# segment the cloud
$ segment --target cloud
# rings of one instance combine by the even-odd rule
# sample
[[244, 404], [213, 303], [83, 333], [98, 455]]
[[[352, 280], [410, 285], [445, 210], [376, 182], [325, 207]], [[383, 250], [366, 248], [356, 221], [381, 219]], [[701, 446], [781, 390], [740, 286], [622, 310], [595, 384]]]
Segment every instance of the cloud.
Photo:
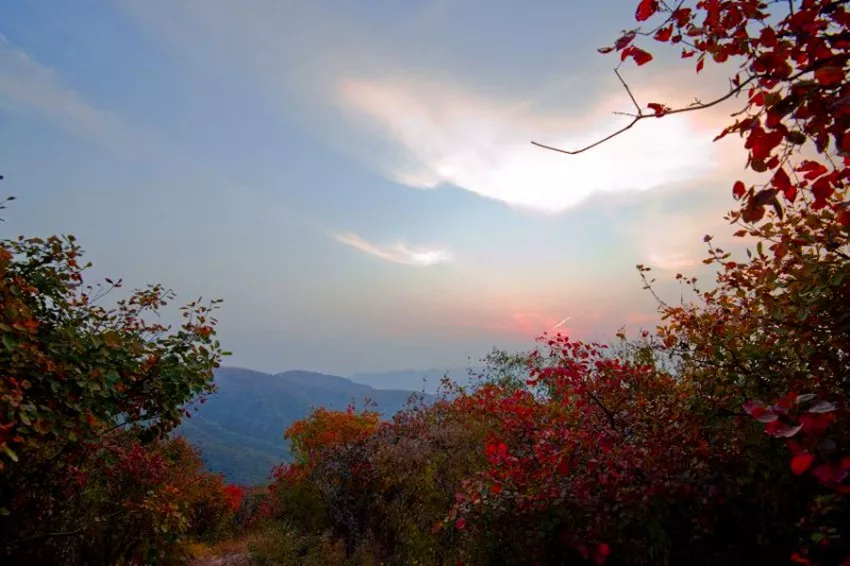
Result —
[[[647, 191], [700, 180], [723, 160], [722, 150], [710, 141], [722, 128], [716, 119], [722, 109], [644, 121], [628, 133], [585, 154], [570, 157], [531, 146], [530, 139], [561, 147], [578, 147], [611, 133], [629, 120], [611, 112], [634, 109], [614, 75], [598, 72], [603, 62], [591, 47], [565, 69], [522, 69], [523, 73], [489, 73], [472, 54], [458, 55], [464, 42], [453, 50], [442, 26], [426, 24], [452, 18], [459, 0], [436, 0], [419, 9], [391, 11], [379, 25], [369, 10], [353, 9], [330, 12], [323, 3], [286, 3], [258, 0], [252, 10], [243, 10], [231, 2], [188, 0], [120, 1], [130, 15], [161, 42], [172, 43], [186, 59], [221, 74], [224, 68], [267, 98], [272, 106], [330, 146], [394, 181], [413, 188], [454, 187], [528, 211], [547, 214], [561, 213], [596, 195]], [[639, 101], [686, 105], [696, 96], [708, 101], [726, 88], [725, 78], [695, 77], [692, 66], [680, 71], [660, 62], [652, 67], [627, 77]], [[515, 38], [495, 46], [489, 56], [508, 59], [519, 44]], [[726, 110], [721, 123], [729, 122]]]
[[96, 108], [89, 104], [75, 91], [62, 84], [56, 73], [33, 58], [25, 52], [11, 46], [3, 37], [0, 41], [0, 107], [11, 111], [32, 113], [44, 118], [78, 136], [108, 145], [115, 145], [118, 140], [123, 138], [123, 125], [116, 115]]
[[410, 246], [400, 241], [391, 244], [377, 245], [369, 242], [354, 233], [341, 233], [334, 236], [336, 240], [366, 253], [390, 262], [408, 265], [421, 266], [429, 266], [450, 261], [452, 257], [451, 251], [446, 248], [427, 246]]
[[580, 147], [607, 135], [629, 119], [610, 115], [612, 111], [624, 109], [620, 97], [603, 97], [594, 108], [569, 114], [535, 113], [528, 101], [511, 102], [479, 96], [455, 84], [430, 83], [417, 77], [407, 77], [390, 74], [384, 79], [342, 79], [337, 86], [338, 101], [362, 136], [380, 140], [386, 150], [372, 163], [384, 175], [403, 185], [425, 189], [452, 185], [524, 210], [553, 214], [572, 208], [594, 194], [639, 191], [690, 182], [711, 172], [716, 165], [711, 133], [687, 116], [671, 116], [661, 120], [647, 120], [638, 128], [582, 155], [568, 156], [533, 147], [529, 142], [533, 138], [565, 148]]
[[656, 252], [649, 253], [649, 260], [652, 266], [662, 270], [682, 270], [695, 267], [700, 263], [695, 257], [689, 257], [686, 253], [677, 252], [665, 254]]

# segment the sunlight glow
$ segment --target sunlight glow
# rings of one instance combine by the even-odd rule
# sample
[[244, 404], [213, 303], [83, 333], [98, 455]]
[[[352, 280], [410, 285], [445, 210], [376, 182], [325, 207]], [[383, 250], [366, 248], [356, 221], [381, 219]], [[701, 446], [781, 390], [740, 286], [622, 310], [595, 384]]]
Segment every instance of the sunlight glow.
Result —
[[594, 194], [629, 191], [645, 191], [697, 178], [714, 167], [712, 140], [686, 117], [668, 117], [662, 120], [647, 120], [630, 132], [586, 153], [568, 156], [532, 146], [529, 140], [534, 139], [565, 148], [580, 147], [613, 131], [627, 119], [611, 115], [611, 109], [622, 109], [621, 101], [604, 100], [590, 112], [577, 116], [542, 116], [530, 114], [523, 106], [512, 106], [474, 97], [448, 85], [430, 86], [401, 81], [374, 82], [351, 80], [340, 83], [338, 95], [342, 103], [372, 136], [380, 132], [390, 151], [375, 164], [388, 178], [416, 189], [452, 185], [515, 207], [546, 214], [555, 214], [575, 206]]

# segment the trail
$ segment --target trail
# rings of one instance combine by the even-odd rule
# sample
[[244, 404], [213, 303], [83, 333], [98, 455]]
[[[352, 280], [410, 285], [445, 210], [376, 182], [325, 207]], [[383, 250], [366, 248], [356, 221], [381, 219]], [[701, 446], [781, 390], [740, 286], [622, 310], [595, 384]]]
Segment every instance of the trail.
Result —
[[238, 552], [236, 553], [229, 553], [221, 556], [195, 559], [189, 562], [189, 566], [251, 566], [250, 554], [246, 552]]

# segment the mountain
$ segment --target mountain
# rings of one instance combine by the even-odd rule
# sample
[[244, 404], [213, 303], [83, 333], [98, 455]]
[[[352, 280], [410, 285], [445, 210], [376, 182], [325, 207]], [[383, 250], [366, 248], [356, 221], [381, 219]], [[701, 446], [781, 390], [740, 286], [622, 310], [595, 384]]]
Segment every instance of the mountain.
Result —
[[376, 409], [388, 417], [405, 406], [412, 392], [398, 389], [378, 389], [341, 377], [305, 371], [288, 371], [274, 375], [241, 368], [225, 367], [215, 370], [214, 381], [219, 390], [207, 398], [190, 419], [185, 419], [176, 432], [200, 449], [209, 470], [223, 473], [230, 482], [241, 484], [257, 484], [266, 481], [273, 466], [288, 459], [290, 455], [283, 437], [284, 431], [291, 423], [308, 415], [312, 408], [322, 406], [334, 409], [345, 409], [351, 402], [361, 409], [366, 399], [376, 402]]
[[449, 368], [447, 369], [413, 370], [406, 370], [370, 373], [357, 373], [350, 376], [351, 381], [366, 385], [378, 390], [393, 389], [399, 389], [417, 391], [423, 391], [423, 384], [425, 393], [434, 394], [444, 375], [448, 375], [453, 381], [461, 385], [469, 384], [469, 368]]

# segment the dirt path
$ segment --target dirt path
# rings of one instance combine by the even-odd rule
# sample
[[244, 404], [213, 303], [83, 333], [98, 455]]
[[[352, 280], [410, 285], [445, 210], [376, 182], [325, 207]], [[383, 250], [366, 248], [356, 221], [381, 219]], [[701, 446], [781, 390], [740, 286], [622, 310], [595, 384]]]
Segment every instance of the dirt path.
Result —
[[231, 553], [222, 556], [216, 557], [197, 559], [190, 562], [189, 566], [251, 566], [250, 555], [247, 553]]

